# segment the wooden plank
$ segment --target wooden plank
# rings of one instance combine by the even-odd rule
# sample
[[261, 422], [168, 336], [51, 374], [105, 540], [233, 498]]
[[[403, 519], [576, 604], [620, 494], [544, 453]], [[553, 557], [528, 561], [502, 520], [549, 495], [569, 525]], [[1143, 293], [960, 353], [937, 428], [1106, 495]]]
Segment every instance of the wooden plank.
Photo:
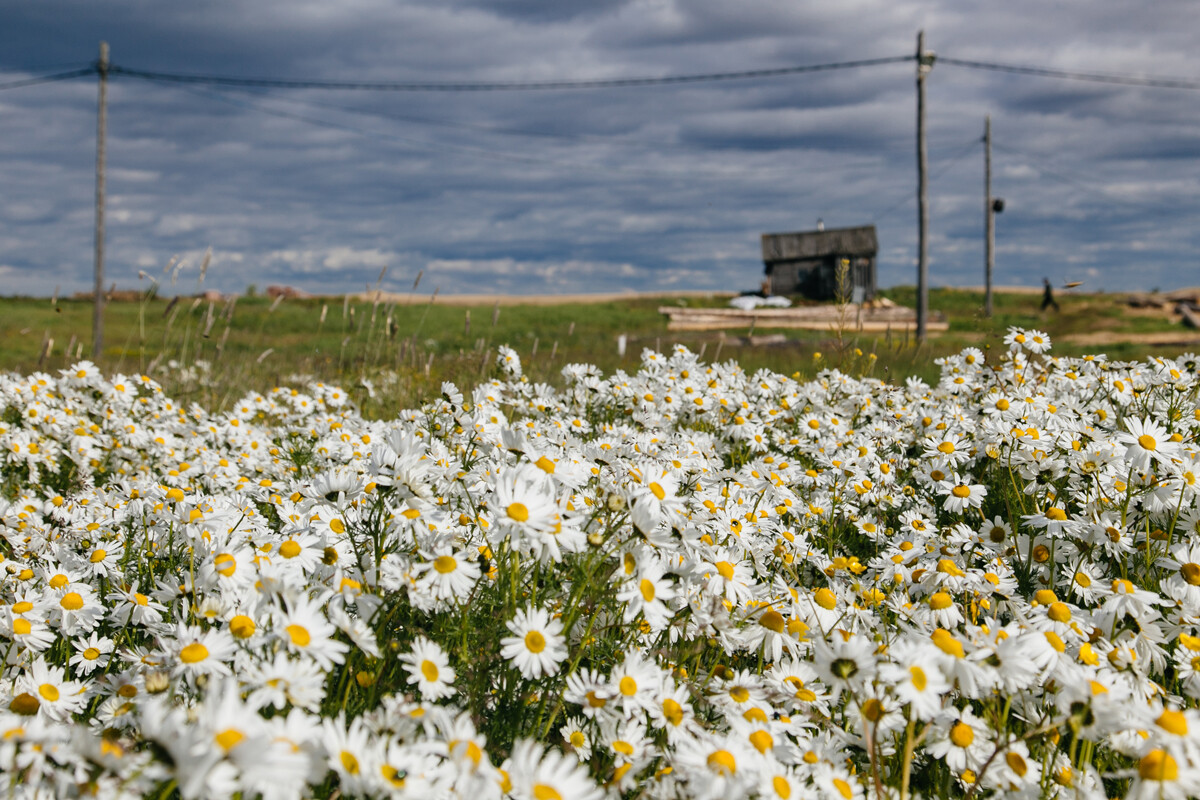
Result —
[[[823, 320], [793, 320], [781, 322], [773, 322], [768, 327], [760, 323], [756, 325], [750, 322], [732, 322], [725, 320], [674, 320], [668, 322], [668, 331], [699, 331], [722, 330], [738, 328], [763, 327], [782, 329], [836, 331], [838, 326]], [[899, 322], [864, 321], [860, 324], [848, 323], [844, 330], [853, 333], [884, 333], [890, 330], [895, 333], [916, 330], [916, 319]], [[927, 323], [927, 330], [931, 332], [945, 332], [949, 330], [949, 322], [932, 320]]]

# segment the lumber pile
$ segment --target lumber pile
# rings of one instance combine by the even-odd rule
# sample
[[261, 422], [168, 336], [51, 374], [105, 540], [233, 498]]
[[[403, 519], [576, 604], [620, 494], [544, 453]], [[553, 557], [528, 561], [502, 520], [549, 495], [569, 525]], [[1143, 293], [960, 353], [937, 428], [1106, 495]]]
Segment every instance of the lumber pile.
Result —
[[[668, 331], [697, 331], [745, 328], [756, 329], [802, 329], [832, 331], [841, 328], [851, 332], [874, 333], [916, 331], [916, 315], [914, 310], [898, 306], [871, 307], [849, 304], [843, 307], [826, 305], [780, 309], [764, 308], [745, 310], [730, 308], [702, 308], [660, 307], [658, 311], [668, 317]], [[944, 332], [950, 327], [941, 313], [931, 313], [927, 325], [928, 332]]]
[[1133, 308], [1158, 310], [1169, 316], [1177, 316], [1185, 327], [1200, 329], [1200, 288], [1187, 288], [1165, 293], [1132, 293], [1126, 297], [1126, 304]]

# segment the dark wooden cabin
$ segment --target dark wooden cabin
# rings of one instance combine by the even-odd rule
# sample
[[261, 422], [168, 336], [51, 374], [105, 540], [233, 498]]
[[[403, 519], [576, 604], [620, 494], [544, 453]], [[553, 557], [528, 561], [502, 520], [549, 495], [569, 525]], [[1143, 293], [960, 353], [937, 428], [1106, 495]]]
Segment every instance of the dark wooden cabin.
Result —
[[869, 226], [762, 235], [762, 252], [770, 293], [780, 295], [802, 295], [815, 300], [838, 300], [838, 265], [844, 258], [849, 264], [845, 290], [847, 301], [860, 302], [873, 299], [876, 291], [876, 257], [878, 246], [875, 226]]

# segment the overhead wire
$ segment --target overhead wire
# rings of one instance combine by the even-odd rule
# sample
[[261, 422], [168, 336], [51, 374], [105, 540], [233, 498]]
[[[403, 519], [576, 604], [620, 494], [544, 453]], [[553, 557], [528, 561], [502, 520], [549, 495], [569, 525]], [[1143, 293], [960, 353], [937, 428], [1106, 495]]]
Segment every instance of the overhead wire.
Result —
[[1122, 196], [1103, 186], [1095, 185], [1071, 176], [1048, 165], [1037, 157], [1007, 145], [993, 141], [993, 148], [1008, 153], [1024, 160], [1027, 165], [1035, 171], [1076, 189], [1095, 194], [1114, 202], [1149, 209], [1161, 209], [1172, 204], [1161, 202], [1147, 202]]
[[[928, 178], [931, 183], [947, 172], [964, 158], [980, 143], [980, 139], [973, 138], [941, 164]], [[915, 197], [910, 190], [906, 195], [883, 211], [872, 216], [872, 222], [877, 222], [909, 203], [914, 201]]]
[[1106, 84], [1189, 90], [1200, 90], [1200, 80], [1186, 78], [1155, 76], [1123, 75], [1112, 73], [1099, 73], [1010, 64], [937, 56], [934, 64], [944, 64], [972, 69]]
[[36, 85], [73, 79], [97, 73], [97, 68], [93, 65], [68, 71], [54, 73], [9, 81], [0, 83], [0, 91], [23, 88]]
[[175, 73], [133, 69], [114, 64], [109, 67], [110, 74], [164, 82], [265, 88], [408, 92], [440, 92], [529, 91], [621, 88], [756, 79], [875, 66], [915, 60], [915, 54], [850, 61], [740, 71], [705, 73], [673, 76], [570, 80], [495, 82], [382, 82], [298, 80]]

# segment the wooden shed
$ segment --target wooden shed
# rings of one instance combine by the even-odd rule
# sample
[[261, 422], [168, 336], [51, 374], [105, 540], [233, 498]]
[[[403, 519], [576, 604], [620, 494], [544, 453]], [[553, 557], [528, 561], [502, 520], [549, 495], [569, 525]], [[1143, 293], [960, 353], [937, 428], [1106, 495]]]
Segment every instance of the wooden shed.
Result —
[[846, 290], [848, 301], [861, 302], [873, 299], [876, 291], [876, 257], [878, 246], [875, 226], [869, 226], [762, 235], [762, 249], [767, 281], [771, 293], [780, 295], [799, 294], [815, 300], [835, 300], [838, 294], [837, 271], [840, 262], [845, 259], [849, 265]]

